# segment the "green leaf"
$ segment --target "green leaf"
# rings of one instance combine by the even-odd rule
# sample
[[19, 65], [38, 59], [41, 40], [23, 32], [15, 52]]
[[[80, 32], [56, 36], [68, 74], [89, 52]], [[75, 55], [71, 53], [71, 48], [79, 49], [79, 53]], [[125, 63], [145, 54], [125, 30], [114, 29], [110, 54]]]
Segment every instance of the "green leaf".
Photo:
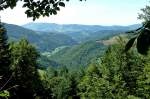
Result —
[[57, 14], [56, 10], [53, 9], [52, 12], [55, 16]]
[[131, 39], [130, 39], [126, 45], [125, 48], [125, 52], [126, 52], [131, 48], [134, 43], [134, 42], [136, 39], [136, 37], [135, 37]]
[[65, 4], [63, 2], [59, 2], [59, 6], [65, 7]]
[[56, 7], [55, 10], [60, 11], [60, 8], [58, 7]]
[[142, 30], [140, 35], [138, 36], [137, 41], [137, 49], [140, 54], [146, 55], [149, 49], [150, 43], [150, 31], [146, 29]]
[[10, 95], [8, 91], [6, 90], [2, 91], [0, 91], [0, 97], [9, 97]]

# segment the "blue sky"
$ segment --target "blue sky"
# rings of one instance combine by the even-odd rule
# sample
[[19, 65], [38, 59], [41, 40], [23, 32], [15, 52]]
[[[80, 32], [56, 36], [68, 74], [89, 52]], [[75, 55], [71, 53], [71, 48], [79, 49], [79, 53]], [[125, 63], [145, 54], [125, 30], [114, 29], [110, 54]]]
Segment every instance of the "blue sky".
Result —
[[[42, 17], [34, 22], [46, 22], [50, 23], [69, 24], [78, 24], [97, 25], [128, 25], [140, 23], [141, 21], [137, 19], [138, 13], [140, 13], [140, 9], [146, 7], [144, 6], [150, 4], [149, 1], [150, 0], [88, 0], [84, 2], [79, 2], [79, 0], [70, 0], [70, 2], [66, 3], [66, 7], [65, 8], [61, 8], [61, 10], [56, 16], [52, 16], [43, 18]], [[17, 7], [16, 8], [12, 10], [8, 9], [0, 12], [0, 15], [3, 22], [14, 24], [21, 25], [25, 24], [29, 22], [33, 22], [31, 18], [26, 18], [26, 16], [24, 13], [25, 9], [21, 8], [22, 3], [19, 2]]]

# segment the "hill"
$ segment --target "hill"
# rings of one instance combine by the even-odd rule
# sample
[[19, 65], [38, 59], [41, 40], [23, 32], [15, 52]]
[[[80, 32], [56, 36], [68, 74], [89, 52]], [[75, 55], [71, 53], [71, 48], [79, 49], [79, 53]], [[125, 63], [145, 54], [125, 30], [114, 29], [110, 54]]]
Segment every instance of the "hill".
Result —
[[44, 56], [46, 56], [49, 60], [54, 61], [59, 64], [61, 64], [61, 66], [66, 66], [70, 68], [79, 68], [81, 66], [86, 66], [95, 60], [102, 55], [106, 47], [102, 44], [98, 43], [94, 41], [88, 41], [88, 42], [77, 45], [75, 45], [71, 47], [65, 47], [56, 52], [52, 54], [50, 53], [44, 54]]
[[27, 38], [29, 41], [30, 42], [34, 45], [35, 45], [38, 50], [42, 52], [45, 51], [51, 51], [58, 47], [63, 46], [68, 46], [77, 44], [77, 42], [67, 35], [63, 34], [56, 33], [50, 32], [36, 32], [32, 30], [24, 28], [23, 27], [11, 24], [7, 24], [5, 23], [4, 25], [7, 30], [8, 36], [11, 41], [14, 40], [12, 41], [17, 41], [22, 38]]
[[23, 25], [23, 27], [36, 31], [47, 31], [52, 32], [65, 34], [71, 37], [78, 42], [81, 43], [81, 42], [85, 42], [91, 40], [96, 40], [106, 38], [107, 36], [114, 35], [125, 32], [126, 31], [127, 31], [131, 30], [136, 29], [141, 26], [141, 24], [137, 24], [126, 26], [109, 26], [93, 25], [87, 25], [71, 24], [62, 24], [46, 23], [30, 23]]
[[36, 31], [51, 31], [64, 32], [77, 31], [75, 32], [80, 31], [91, 31], [95, 32], [93, 31], [108, 30], [128, 30], [135, 29], [141, 26], [141, 24], [137, 24], [126, 26], [121, 26], [117, 25], [119, 26], [115, 25], [113, 26], [109, 26], [93, 25], [88, 25], [72, 24], [63, 24], [47, 23], [28, 23], [24, 25], [23, 26], [23, 27]]

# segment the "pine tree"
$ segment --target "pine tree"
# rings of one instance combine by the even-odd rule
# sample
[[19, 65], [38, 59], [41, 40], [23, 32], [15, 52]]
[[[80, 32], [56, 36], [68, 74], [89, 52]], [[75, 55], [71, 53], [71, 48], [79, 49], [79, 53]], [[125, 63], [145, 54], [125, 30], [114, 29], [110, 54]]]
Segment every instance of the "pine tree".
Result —
[[7, 32], [2, 23], [0, 21], [0, 76], [2, 76], [2, 80], [1, 78], [0, 83], [1, 90], [3, 86], [4, 88], [4, 85], [9, 78], [10, 78], [10, 74], [9, 67], [11, 62], [10, 61], [10, 56], [11, 58], [9, 47], [9, 45], [7, 41]]
[[10, 62], [10, 55], [9, 46], [7, 40], [7, 34], [6, 30], [0, 21], [0, 75], [3, 75], [8, 73]]
[[41, 84], [37, 70], [37, 63], [36, 61], [39, 55], [35, 48], [30, 44], [29, 43], [26, 39], [22, 39], [20, 42], [16, 43], [15, 43], [10, 46], [12, 51], [11, 50], [12, 58], [12, 64], [11, 69], [13, 73], [13, 79], [15, 84], [19, 85], [16, 91], [17, 97], [21, 98], [22, 99], [29, 99], [33, 98], [33, 95], [36, 94], [42, 94], [41, 91], [43, 90], [43, 86]]

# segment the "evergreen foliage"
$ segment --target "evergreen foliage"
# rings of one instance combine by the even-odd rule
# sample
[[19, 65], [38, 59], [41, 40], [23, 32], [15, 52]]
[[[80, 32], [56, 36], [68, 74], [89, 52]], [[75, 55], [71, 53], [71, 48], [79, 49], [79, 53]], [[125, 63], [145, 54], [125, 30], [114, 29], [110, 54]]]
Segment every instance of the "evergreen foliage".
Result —
[[37, 62], [36, 62], [39, 55], [35, 48], [31, 45], [29, 43], [26, 39], [22, 39], [20, 42], [16, 43], [12, 43], [10, 47], [11, 48], [11, 52], [12, 58], [11, 68], [10, 68], [13, 74], [13, 80], [14, 84], [18, 85], [17, 89], [15, 91], [16, 95], [15, 98], [25, 99], [26, 98], [33, 98], [35, 93], [36, 95], [41, 89], [39, 88], [43, 87], [40, 84], [39, 76], [37, 70]]
[[[102, 58], [98, 60], [97, 64], [92, 64], [88, 67], [86, 75], [83, 77], [79, 85], [78, 84], [79, 91], [79, 95], [83, 98], [89, 98], [93, 99], [97, 98], [106, 99], [125, 99], [129, 98], [130, 99], [139, 98], [139, 99], [143, 98], [148, 99], [149, 97], [149, 93], [148, 89], [149, 79], [148, 75], [149, 69], [148, 65], [145, 64], [149, 64], [149, 58], [146, 57], [146, 58], [138, 54], [135, 50], [135, 49], [130, 51], [126, 53], [123, 53], [123, 45], [126, 43], [122, 43], [120, 44], [114, 45], [111, 47], [109, 47], [105, 54]], [[146, 72], [146, 76], [145, 74]]]
[[[10, 87], [6, 84], [11, 80], [11, 73], [9, 69], [10, 69], [11, 60], [11, 56], [8, 42], [7, 41], [7, 32], [2, 23], [0, 21], [0, 91], [8, 88]], [[7, 98], [7, 94], [4, 93], [6, 92], [1, 92], [2, 95], [6, 95]]]
[[7, 32], [3, 26], [1, 22], [0, 24], [0, 75], [2, 76], [4, 73], [6, 77], [7, 73], [8, 74], [10, 63], [10, 53], [9, 46], [7, 40]]
[[95, 61], [97, 58], [98, 57], [102, 56], [104, 52], [107, 47], [102, 44], [95, 41], [90, 41], [77, 45], [70, 47], [66, 47], [53, 54], [49, 56], [47, 56], [48, 59], [60, 64], [59, 66], [65, 66], [71, 69], [77, 69], [81, 67], [85, 67], [89, 64]]

